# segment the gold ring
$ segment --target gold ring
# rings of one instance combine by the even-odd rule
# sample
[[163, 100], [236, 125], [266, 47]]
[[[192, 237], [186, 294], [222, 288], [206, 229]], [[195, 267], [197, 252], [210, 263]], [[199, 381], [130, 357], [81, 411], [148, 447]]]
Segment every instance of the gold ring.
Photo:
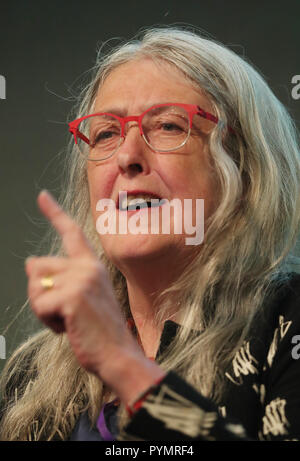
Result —
[[52, 276], [49, 275], [41, 278], [41, 286], [45, 289], [50, 289], [54, 287], [54, 281], [52, 277]]

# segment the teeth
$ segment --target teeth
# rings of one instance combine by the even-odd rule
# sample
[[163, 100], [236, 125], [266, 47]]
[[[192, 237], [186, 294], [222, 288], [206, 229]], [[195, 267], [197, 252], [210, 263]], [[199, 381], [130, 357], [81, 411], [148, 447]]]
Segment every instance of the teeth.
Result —
[[[123, 210], [131, 209], [135, 210], [137, 208], [136, 205], [140, 205], [139, 206], [138, 208], [147, 207], [150, 202], [151, 205], [151, 200], [155, 200], [153, 196], [148, 195], [144, 194], [146, 195], [141, 195], [137, 197], [135, 196], [128, 196], [123, 197], [120, 201], [120, 209]], [[157, 202], [160, 199], [156, 199]]]
[[127, 200], [127, 206], [134, 205], [142, 203], [149, 201], [150, 200], [148, 200], [144, 198], [134, 198], [136, 199], [131, 199]]

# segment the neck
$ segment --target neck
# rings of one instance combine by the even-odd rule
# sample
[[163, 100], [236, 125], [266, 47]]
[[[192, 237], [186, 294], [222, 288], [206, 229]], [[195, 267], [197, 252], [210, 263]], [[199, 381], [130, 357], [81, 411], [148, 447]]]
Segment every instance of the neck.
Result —
[[159, 323], [157, 321], [157, 314], [160, 307], [158, 296], [176, 280], [179, 274], [175, 269], [181, 266], [168, 261], [167, 267], [157, 264], [153, 265], [142, 262], [139, 265], [136, 261], [132, 268], [128, 268], [122, 272], [126, 277], [129, 301], [131, 313], [138, 331], [139, 337], [146, 356], [151, 357], [155, 357], [157, 352], [164, 323], [168, 319], [176, 320], [176, 313], [178, 309], [177, 303], [170, 302], [170, 306], [166, 313]]

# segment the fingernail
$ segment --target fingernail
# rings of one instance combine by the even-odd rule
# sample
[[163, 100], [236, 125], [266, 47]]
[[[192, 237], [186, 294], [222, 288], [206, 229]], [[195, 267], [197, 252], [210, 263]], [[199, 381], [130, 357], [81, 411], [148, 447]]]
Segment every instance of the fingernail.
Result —
[[53, 200], [51, 201], [55, 201], [55, 199], [51, 192], [46, 189], [44, 189], [40, 191], [39, 195], [42, 194], [46, 194], [48, 199]]
[[25, 260], [25, 265], [32, 259], [33, 259], [36, 257], [34, 255], [27, 257]]

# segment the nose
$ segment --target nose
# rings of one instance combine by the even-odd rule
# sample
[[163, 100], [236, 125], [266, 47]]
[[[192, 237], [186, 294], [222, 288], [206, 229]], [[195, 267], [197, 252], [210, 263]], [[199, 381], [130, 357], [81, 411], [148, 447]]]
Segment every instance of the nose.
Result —
[[149, 160], [150, 162], [149, 149], [145, 142], [140, 133], [139, 127], [137, 123], [130, 126], [127, 126], [127, 130], [125, 132], [125, 138], [121, 144], [116, 154], [118, 166], [120, 171], [124, 174], [128, 175], [133, 176], [140, 173], [147, 174], [150, 169]]

